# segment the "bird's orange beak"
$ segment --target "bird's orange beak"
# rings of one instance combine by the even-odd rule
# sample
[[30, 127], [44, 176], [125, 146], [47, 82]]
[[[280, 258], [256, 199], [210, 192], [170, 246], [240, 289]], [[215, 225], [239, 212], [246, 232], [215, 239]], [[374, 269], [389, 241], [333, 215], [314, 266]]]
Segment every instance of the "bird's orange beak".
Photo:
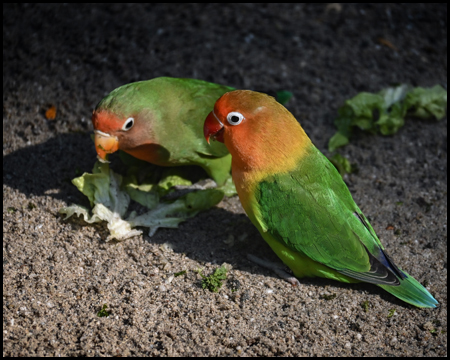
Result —
[[95, 136], [95, 146], [98, 158], [101, 162], [107, 162], [107, 155], [116, 151], [119, 149], [119, 145], [118, 138], [110, 135], [99, 130], [94, 130]]
[[205, 121], [204, 126], [204, 135], [207, 141], [209, 145], [210, 141], [211, 136], [218, 141], [222, 142], [223, 144], [224, 140], [223, 134], [224, 132], [224, 126], [217, 117], [214, 113], [214, 111], [213, 111], [211, 112], [210, 112]]

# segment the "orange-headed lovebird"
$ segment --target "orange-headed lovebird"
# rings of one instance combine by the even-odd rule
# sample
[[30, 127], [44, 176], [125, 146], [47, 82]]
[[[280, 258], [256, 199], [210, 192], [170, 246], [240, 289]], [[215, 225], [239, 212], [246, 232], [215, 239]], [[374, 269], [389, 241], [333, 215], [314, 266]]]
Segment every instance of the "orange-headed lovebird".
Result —
[[387, 254], [370, 223], [355, 203], [340, 174], [324, 155], [316, 148], [292, 114], [271, 97], [261, 93], [245, 90], [227, 92], [217, 101], [212, 112], [207, 116], [204, 126], [204, 134], [207, 141], [212, 137], [225, 144], [232, 156], [232, 176], [242, 205], [250, 219], [273, 250], [292, 271], [296, 277], [323, 277], [349, 283], [361, 281], [376, 284], [403, 301], [419, 307], [435, 307], [437, 302], [429, 292], [411, 276], [399, 268]]

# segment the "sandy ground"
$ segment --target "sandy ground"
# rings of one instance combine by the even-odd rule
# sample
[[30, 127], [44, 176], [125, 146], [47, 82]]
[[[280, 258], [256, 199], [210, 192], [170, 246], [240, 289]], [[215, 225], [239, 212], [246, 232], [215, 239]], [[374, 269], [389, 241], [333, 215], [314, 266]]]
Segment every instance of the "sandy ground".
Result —
[[[447, 85], [447, 5], [248, 5], [228, 6], [206, 5], [6, 5], [3, 11], [3, 356], [126, 356], [135, 355], [214, 356], [219, 355], [242, 356], [447, 356], [447, 118], [439, 122], [408, 119], [404, 129], [390, 138], [359, 133], [340, 153], [358, 165], [360, 171], [345, 178], [356, 202], [367, 215], [395, 262], [424, 284], [440, 303], [439, 308], [422, 310], [403, 303], [376, 286], [364, 284], [347, 285], [320, 279], [301, 279], [301, 287], [293, 287], [269, 271], [250, 263], [245, 256], [250, 253], [276, 262], [276, 258], [244, 214], [238, 199], [234, 197], [182, 224], [178, 230], [162, 229], [153, 237], [139, 236], [120, 243], [106, 243], [107, 232], [104, 225], [89, 225], [80, 220], [63, 221], [57, 210], [71, 203], [88, 203], [69, 181], [83, 172], [92, 170], [96, 154], [88, 133], [92, 131], [89, 115], [97, 102], [114, 88], [126, 83], [160, 76], [193, 77], [242, 88], [291, 90], [294, 94], [288, 106], [315, 143], [327, 155], [326, 144], [335, 130], [332, 122], [341, 103], [361, 91], [376, 91], [400, 81], [416, 86]], [[198, 268], [208, 275], [223, 262], [233, 265], [227, 280], [217, 294], [202, 289]], [[43, 115], [51, 104], [57, 107], [57, 119], [50, 121]], [[108, 305], [109, 317], [96, 316], [104, 303]], [[172, 279], [172, 274], [187, 269], [186, 274]]]

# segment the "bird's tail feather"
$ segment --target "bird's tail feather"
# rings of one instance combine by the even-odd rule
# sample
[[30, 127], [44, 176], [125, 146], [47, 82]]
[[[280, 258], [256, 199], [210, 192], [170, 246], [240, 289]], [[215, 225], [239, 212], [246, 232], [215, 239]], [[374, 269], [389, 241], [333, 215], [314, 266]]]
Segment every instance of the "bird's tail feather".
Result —
[[408, 303], [418, 307], [427, 308], [435, 308], [438, 303], [434, 297], [416, 280], [404, 271], [402, 272], [408, 276], [404, 279], [400, 279], [400, 286], [378, 285], [383, 289], [400, 299]]

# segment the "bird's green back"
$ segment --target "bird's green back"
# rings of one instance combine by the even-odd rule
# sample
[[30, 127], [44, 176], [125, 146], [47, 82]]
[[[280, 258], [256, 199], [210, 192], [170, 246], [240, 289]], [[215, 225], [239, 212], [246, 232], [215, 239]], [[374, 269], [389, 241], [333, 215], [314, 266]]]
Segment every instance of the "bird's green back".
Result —
[[274, 174], [269, 175], [257, 186], [254, 201], [259, 210], [264, 225], [271, 237], [293, 251], [305, 255], [315, 261], [356, 279], [374, 283], [395, 283], [395, 276], [386, 273], [386, 268], [391, 268], [391, 262], [384, 254], [382, 246], [373, 229], [354, 201], [348, 189], [337, 170], [315, 146], [311, 144], [306, 155], [302, 159], [295, 170], [288, 173]]

